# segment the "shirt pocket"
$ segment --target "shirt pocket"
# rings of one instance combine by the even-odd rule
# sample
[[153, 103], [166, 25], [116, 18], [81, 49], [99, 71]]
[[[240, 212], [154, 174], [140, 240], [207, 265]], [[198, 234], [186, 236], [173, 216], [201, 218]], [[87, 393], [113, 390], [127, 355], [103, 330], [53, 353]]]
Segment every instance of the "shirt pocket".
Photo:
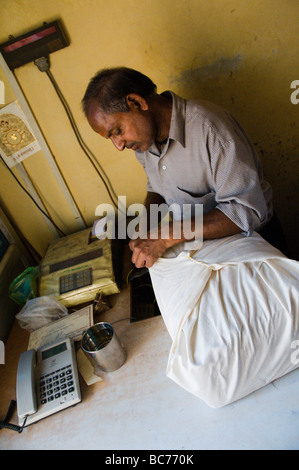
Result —
[[196, 193], [177, 187], [178, 191], [178, 199], [177, 201], [180, 205], [185, 204], [191, 204], [193, 205], [198, 204], [202, 204], [203, 206], [203, 213], [205, 213], [209, 212], [215, 208], [217, 204], [215, 198], [215, 192], [211, 192], [204, 194], [200, 194]]

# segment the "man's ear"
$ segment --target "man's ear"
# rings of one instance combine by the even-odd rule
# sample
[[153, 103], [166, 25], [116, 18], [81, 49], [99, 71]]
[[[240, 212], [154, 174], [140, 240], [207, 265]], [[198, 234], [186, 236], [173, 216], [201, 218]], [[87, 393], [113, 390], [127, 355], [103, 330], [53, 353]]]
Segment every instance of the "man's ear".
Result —
[[127, 103], [130, 109], [136, 109], [144, 111], [148, 110], [149, 108], [147, 101], [144, 98], [137, 94], [133, 93], [132, 93], [126, 96]]

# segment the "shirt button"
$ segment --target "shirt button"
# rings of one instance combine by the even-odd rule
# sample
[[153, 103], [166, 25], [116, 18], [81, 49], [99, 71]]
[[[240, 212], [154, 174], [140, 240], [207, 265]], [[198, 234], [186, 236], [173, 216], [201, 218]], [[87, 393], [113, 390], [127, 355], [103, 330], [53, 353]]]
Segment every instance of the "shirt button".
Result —
[[164, 164], [162, 167], [163, 170], [166, 170], [167, 168]]

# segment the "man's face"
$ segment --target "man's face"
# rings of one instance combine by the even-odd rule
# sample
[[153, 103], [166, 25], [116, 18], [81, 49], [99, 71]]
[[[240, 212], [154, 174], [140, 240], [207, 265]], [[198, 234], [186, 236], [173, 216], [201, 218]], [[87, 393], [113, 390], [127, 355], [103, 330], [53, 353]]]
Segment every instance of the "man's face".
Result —
[[147, 150], [152, 145], [156, 138], [157, 131], [154, 119], [152, 113], [148, 110], [143, 110], [131, 105], [128, 112], [123, 112], [107, 114], [102, 111], [95, 102], [91, 102], [87, 111], [87, 118], [90, 125], [94, 131], [107, 139], [110, 139], [117, 149], [121, 151], [126, 148], [143, 152]]

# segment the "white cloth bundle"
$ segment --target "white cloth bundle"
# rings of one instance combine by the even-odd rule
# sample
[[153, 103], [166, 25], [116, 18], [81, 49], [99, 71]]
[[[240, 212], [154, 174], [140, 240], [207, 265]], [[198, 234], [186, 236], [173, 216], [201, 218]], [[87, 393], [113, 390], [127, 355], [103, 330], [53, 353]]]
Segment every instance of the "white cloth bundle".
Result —
[[167, 376], [214, 408], [221, 407], [241, 398], [293, 370], [299, 366], [299, 361], [292, 360], [293, 347], [299, 339], [299, 297], [298, 293], [299, 263], [287, 258], [256, 234], [250, 237], [246, 237], [241, 234], [216, 240], [204, 241], [201, 249], [196, 252], [181, 251], [178, 256], [160, 258], [150, 270], [154, 290], [161, 313], [172, 340], [166, 372]]

